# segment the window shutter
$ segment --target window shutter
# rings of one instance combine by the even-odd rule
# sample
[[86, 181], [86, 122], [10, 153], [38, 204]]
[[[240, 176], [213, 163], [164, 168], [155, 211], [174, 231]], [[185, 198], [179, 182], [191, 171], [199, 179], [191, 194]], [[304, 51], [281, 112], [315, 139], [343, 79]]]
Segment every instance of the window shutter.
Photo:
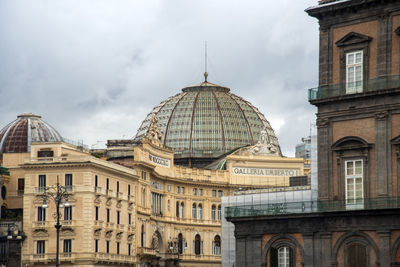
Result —
[[277, 249], [273, 248], [271, 248], [270, 251], [270, 267], [278, 267], [278, 260]]

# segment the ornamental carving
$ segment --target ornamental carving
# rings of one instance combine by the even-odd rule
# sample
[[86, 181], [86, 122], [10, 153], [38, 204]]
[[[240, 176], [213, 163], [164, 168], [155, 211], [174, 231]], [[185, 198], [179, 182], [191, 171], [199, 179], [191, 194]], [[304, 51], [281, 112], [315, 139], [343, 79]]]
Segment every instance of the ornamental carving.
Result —
[[112, 234], [113, 230], [110, 230], [106, 232], [105, 235], [106, 238], [111, 238], [112, 236]]
[[380, 111], [382, 112], [377, 112], [374, 114], [376, 119], [379, 120], [385, 120], [388, 116], [388, 112], [386, 111]]
[[116, 234], [116, 239], [120, 240], [122, 238], [123, 232], [120, 232]]
[[106, 202], [107, 207], [108, 206], [111, 206], [112, 203], [111, 198], [108, 198]]
[[157, 124], [158, 120], [155, 114], [153, 114], [151, 120], [148, 131], [146, 135], [146, 137], [152, 144], [156, 146], [161, 147], [163, 146], [162, 141], [161, 143], [162, 136], [161, 132]]
[[265, 128], [261, 130], [259, 139], [257, 143], [255, 145], [238, 150], [235, 154], [238, 155], [266, 155], [279, 156], [279, 149], [276, 145], [272, 143], [270, 139], [266, 128]]
[[323, 119], [317, 119], [317, 127], [328, 127], [329, 125], [329, 120], [325, 118], [321, 118]]
[[130, 241], [132, 241], [134, 236], [133, 232], [131, 235], [130, 233], [127, 237], [127, 240]]
[[123, 201], [119, 200], [116, 205], [117, 208], [121, 208], [122, 206], [122, 202]]
[[101, 234], [101, 230], [103, 229], [98, 228], [100, 229], [96, 229], [94, 232], [94, 236], [100, 236]]

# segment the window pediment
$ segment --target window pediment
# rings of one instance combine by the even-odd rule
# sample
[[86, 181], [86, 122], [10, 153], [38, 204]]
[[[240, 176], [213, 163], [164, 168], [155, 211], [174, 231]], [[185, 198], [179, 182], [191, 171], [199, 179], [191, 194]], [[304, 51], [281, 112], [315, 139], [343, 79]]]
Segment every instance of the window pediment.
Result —
[[48, 231], [43, 229], [38, 229], [33, 232], [33, 237], [38, 238], [44, 238], [49, 236], [48, 233]]
[[372, 145], [368, 143], [364, 140], [361, 138], [354, 136], [349, 136], [340, 139], [333, 144], [332, 146], [332, 150], [351, 150], [365, 148], [370, 148]]
[[361, 34], [354, 32], [350, 32], [339, 40], [339, 41], [335, 42], [338, 47], [345, 46], [362, 43], [366, 42], [370, 42], [372, 39], [373, 38], [362, 34]]
[[391, 141], [392, 144], [396, 145], [400, 145], [400, 136], [396, 136], [398, 137], [393, 138]]

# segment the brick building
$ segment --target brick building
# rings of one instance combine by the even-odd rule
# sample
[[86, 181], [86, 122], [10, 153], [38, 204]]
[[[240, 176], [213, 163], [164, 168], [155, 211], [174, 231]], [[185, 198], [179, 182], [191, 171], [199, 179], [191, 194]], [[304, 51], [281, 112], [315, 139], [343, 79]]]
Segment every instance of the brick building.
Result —
[[400, 1], [354, 0], [330, 1], [319, 1], [317, 6], [308, 8], [306, 12], [320, 21], [319, 87], [309, 90], [309, 102], [318, 107], [317, 119], [318, 135], [318, 200], [286, 204], [284, 209], [273, 213], [268, 205], [256, 207], [247, 206], [237, 207], [228, 207], [226, 211], [228, 219], [235, 224], [236, 246], [236, 266], [400, 266], [400, 208], [400, 96]]

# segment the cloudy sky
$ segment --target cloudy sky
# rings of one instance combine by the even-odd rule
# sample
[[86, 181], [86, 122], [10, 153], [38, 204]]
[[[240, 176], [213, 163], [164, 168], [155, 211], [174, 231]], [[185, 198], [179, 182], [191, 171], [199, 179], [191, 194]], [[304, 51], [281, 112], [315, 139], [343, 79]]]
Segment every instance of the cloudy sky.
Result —
[[0, 7], [0, 129], [15, 119], [18, 114], [28, 112], [39, 114], [47, 122], [56, 128], [62, 136], [75, 140], [81, 140], [89, 146], [99, 143], [98, 147], [108, 139], [132, 138], [146, 115], [161, 101], [180, 92], [183, 87], [203, 81], [204, 67], [204, 42], [208, 42], [208, 63], [209, 81], [231, 88], [231, 92], [250, 101], [263, 113], [273, 126], [286, 156], [293, 156], [295, 146], [303, 136], [309, 135], [311, 123], [315, 122], [316, 109], [307, 102], [307, 89], [318, 85], [318, 22], [303, 11], [308, 7], [317, 4], [317, 0], [203, 0], [199, 1], [177, 0], [92, 0], [58, 0], [36, 1], [1, 0]]

